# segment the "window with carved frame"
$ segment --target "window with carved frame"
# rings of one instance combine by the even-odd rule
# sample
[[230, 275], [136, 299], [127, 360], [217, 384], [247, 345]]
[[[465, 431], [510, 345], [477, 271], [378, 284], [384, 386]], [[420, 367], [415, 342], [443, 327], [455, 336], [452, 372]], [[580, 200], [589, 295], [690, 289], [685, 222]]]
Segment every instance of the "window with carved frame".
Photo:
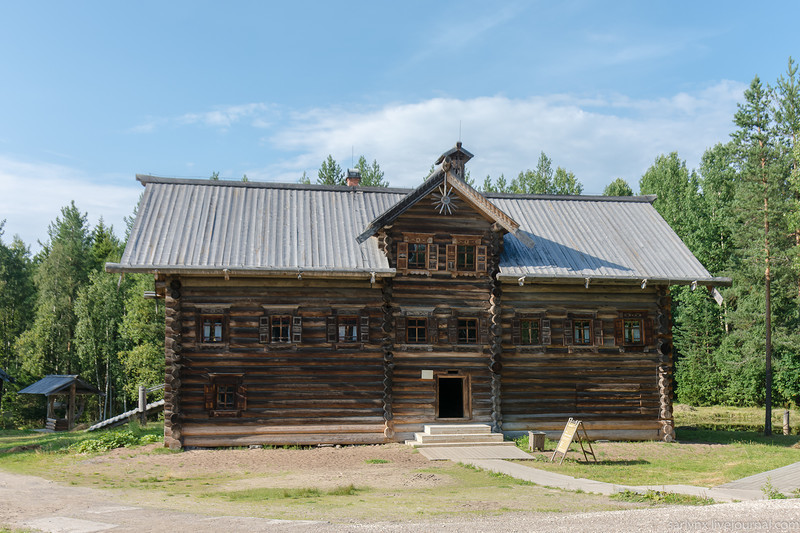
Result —
[[653, 335], [653, 321], [647, 315], [647, 311], [623, 311], [619, 313], [619, 317], [615, 322], [615, 341], [618, 346], [629, 347], [643, 347], [651, 342]]
[[478, 318], [457, 318], [457, 344], [478, 344]]
[[247, 409], [246, 400], [247, 393], [246, 387], [243, 383], [243, 374], [212, 373], [208, 375], [208, 383], [204, 385], [205, 407], [210, 416], [226, 416], [239, 417]]

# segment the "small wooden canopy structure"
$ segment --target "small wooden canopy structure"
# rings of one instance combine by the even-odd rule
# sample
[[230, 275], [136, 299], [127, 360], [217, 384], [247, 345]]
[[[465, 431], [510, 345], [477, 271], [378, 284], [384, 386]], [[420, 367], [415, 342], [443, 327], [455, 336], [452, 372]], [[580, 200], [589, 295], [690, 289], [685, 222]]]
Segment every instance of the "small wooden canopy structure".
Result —
[[[47, 429], [58, 430], [71, 430], [74, 426], [76, 415], [76, 395], [101, 394], [100, 390], [79, 379], [78, 375], [49, 375], [18, 392], [22, 394], [43, 394], [48, 398], [47, 409]], [[68, 402], [66, 419], [56, 419], [54, 411], [54, 403], [56, 395], [68, 395]]]

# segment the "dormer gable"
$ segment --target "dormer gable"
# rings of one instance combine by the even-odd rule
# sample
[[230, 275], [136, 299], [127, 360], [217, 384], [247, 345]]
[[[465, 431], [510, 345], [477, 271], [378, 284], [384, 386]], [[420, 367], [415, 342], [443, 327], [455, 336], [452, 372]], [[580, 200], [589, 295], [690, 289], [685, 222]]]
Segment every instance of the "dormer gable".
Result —
[[519, 240], [529, 246], [534, 244], [527, 235], [519, 231], [519, 225], [515, 220], [491, 203], [478, 191], [464, 181], [465, 165], [473, 156], [458, 142], [454, 148], [442, 154], [437, 160], [433, 170], [423, 183], [371, 222], [357, 238], [358, 243], [362, 243], [385, 227], [392, 225], [397, 218], [421, 201], [429, 196], [433, 198], [432, 214], [437, 212], [441, 217], [454, 214], [455, 206], [453, 201], [456, 197], [496, 227], [496, 231], [515, 234]]

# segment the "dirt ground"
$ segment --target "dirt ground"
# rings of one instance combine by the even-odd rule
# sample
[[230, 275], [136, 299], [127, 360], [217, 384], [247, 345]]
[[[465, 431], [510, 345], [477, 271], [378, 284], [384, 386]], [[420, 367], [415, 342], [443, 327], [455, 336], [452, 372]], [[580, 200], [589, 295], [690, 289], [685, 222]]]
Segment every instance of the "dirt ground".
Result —
[[303, 449], [220, 449], [191, 450], [180, 453], [152, 453], [162, 447], [159, 443], [133, 449], [121, 448], [100, 456], [79, 461], [71, 469], [71, 474], [119, 476], [121, 470], [130, 476], [145, 475], [165, 481], [171, 479], [188, 479], [212, 477], [233, 478], [231, 482], [217, 485], [217, 490], [237, 490], [275, 486], [290, 488], [312, 487], [327, 489], [350, 485], [375, 488], [429, 488], [452, 482], [448, 476], [416, 470], [435, 468], [435, 464], [401, 444], [309, 448]]

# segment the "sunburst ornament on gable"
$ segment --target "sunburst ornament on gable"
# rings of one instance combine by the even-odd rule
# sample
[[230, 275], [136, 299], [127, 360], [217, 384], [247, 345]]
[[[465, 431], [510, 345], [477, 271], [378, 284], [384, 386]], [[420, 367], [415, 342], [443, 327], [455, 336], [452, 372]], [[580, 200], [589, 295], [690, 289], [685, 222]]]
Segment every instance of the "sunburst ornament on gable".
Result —
[[445, 180], [439, 187], [437, 192], [433, 193], [434, 200], [433, 201], [434, 208], [442, 215], [451, 215], [457, 208], [454, 202], [453, 188], [447, 186], [447, 181]]

